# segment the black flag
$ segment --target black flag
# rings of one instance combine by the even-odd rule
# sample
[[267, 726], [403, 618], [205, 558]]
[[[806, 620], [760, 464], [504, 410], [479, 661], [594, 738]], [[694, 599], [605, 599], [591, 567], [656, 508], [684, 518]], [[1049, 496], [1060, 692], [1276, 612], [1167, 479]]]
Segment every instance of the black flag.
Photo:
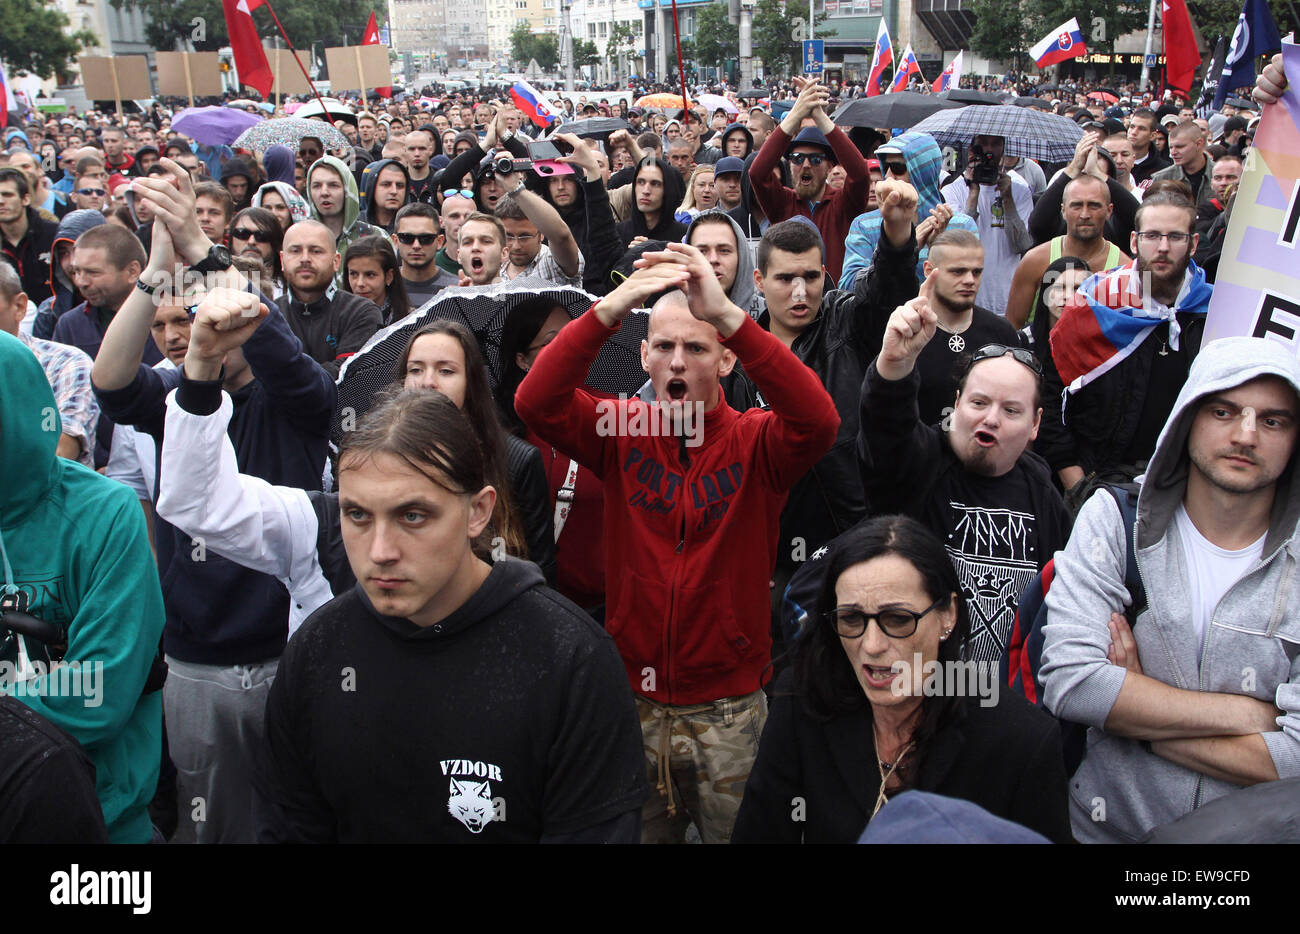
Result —
[[1225, 37], [1219, 36], [1210, 63], [1205, 72], [1202, 90], [1196, 105], [1196, 113], [1198, 117], [1208, 119], [1214, 112], [1213, 103], [1221, 77], [1224, 65], [1225, 53]]

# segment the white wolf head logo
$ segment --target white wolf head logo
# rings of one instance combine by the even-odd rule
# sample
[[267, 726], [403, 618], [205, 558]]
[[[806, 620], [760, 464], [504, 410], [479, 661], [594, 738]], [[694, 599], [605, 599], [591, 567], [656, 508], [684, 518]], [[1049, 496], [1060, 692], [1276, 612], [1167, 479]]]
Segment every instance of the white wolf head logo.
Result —
[[486, 781], [481, 782], [461, 781], [450, 779], [449, 813], [462, 823], [473, 833], [479, 833], [493, 820], [495, 811], [491, 795], [490, 783]]

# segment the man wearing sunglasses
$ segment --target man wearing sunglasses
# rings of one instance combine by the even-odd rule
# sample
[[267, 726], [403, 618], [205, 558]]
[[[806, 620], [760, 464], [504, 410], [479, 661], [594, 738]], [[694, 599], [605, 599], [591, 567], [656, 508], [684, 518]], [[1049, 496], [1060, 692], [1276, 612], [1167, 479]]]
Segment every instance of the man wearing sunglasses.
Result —
[[[827, 112], [829, 92], [814, 80], [795, 77], [799, 94], [794, 105], [764, 143], [749, 169], [754, 196], [767, 218], [774, 224], [799, 214], [810, 218], [820, 231], [826, 248], [826, 269], [833, 282], [840, 279], [845, 250], [844, 243], [852, 221], [866, 205], [870, 181], [866, 160], [845, 133], [833, 124]], [[826, 180], [834, 163], [845, 168], [847, 178], [842, 188], [834, 192], [826, 191]], [[784, 186], [775, 172], [782, 156], [789, 158], [796, 186], [792, 189]], [[814, 119], [815, 126], [799, 129], [806, 117]]]
[[404, 206], [398, 213], [394, 223], [396, 247], [401, 263], [400, 271], [412, 309], [419, 308], [444, 288], [457, 285], [458, 277], [442, 268], [436, 261], [445, 241], [439, 229], [439, 216], [431, 205], [416, 202]]
[[101, 211], [107, 203], [108, 193], [106, 184], [92, 176], [79, 176], [76, 181], [71, 196], [72, 202], [77, 209], [85, 209]]
[[1041, 365], [1029, 349], [993, 343], [973, 349], [968, 367], [959, 376], [951, 418], [941, 425], [926, 425], [916, 414], [921, 379], [916, 362], [939, 331], [937, 272], [928, 276], [917, 297], [894, 310], [886, 327], [882, 346], [862, 385], [858, 449], [868, 507], [876, 514], [903, 513], [920, 520], [943, 541], [963, 584], [972, 626], [962, 657], [979, 663], [997, 664], [1004, 653], [1019, 597], [1040, 569], [1069, 538], [1070, 516], [1052, 482], [1049, 466], [1030, 450], [1041, 421]]

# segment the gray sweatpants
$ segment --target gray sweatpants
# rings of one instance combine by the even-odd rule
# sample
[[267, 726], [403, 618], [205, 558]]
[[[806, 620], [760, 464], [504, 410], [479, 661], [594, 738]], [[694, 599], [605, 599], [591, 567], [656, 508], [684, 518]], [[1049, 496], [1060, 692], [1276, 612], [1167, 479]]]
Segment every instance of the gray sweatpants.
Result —
[[169, 670], [163, 693], [165, 722], [170, 754], [177, 770], [178, 824], [173, 843], [256, 843], [258, 809], [254, 787], [254, 763], [263, 739], [265, 706], [278, 666], [278, 659], [245, 666], [211, 666], [180, 661], [167, 656]]

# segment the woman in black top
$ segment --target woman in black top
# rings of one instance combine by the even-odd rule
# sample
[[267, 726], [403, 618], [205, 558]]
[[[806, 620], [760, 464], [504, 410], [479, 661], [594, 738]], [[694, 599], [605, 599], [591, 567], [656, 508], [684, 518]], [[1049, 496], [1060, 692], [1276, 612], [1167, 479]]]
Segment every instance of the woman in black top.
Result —
[[970, 624], [961, 584], [942, 544], [916, 520], [893, 515], [868, 520], [842, 538], [832, 551], [812, 622], [795, 649], [794, 666], [780, 679], [734, 830], [733, 842], [854, 842], [881, 807], [903, 790], [918, 789], [969, 801], [1058, 842], [1070, 842], [1064, 769], [1057, 722], [1022, 698], [998, 691], [997, 667], [960, 662], [960, 646]]

